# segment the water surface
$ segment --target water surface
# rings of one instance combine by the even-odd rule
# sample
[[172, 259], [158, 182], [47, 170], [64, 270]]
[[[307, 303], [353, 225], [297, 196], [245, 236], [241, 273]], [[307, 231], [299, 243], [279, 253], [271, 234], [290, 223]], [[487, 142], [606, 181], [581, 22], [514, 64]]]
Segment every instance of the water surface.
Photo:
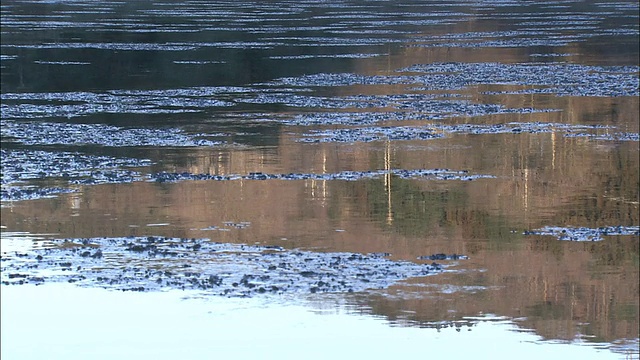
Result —
[[[50, 294], [75, 294], [78, 288], [58, 287], [46, 275], [41, 286], [15, 285], [24, 279], [14, 266], [38, 264], [37, 255], [53, 244], [91, 239], [152, 236], [273, 247], [293, 252], [364, 254], [378, 253], [389, 262], [431, 264], [431, 254], [464, 254], [468, 260], [438, 260], [447, 270], [423, 277], [410, 276], [367, 291], [282, 295], [258, 294], [256, 301], [275, 301], [263, 315], [277, 320], [293, 306], [297, 309], [286, 329], [325, 327], [362, 335], [342, 343], [350, 351], [383, 334], [391, 347], [415, 356], [415, 344], [441, 335], [453, 347], [468, 341], [477, 354], [491, 356], [482, 338], [500, 339], [522, 354], [536, 347], [577, 357], [583, 351], [620, 358], [638, 358], [639, 254], [639, 66], [638, 2], [446, 1], [337, 1], [247, 1], [51, 2], [3, 0], [1, 53], [3, 330], [24, 327], [15, 317], [7, 320], [5, 298], [14, 300], [32, 291], [44, 300]], [[222, 323], [231, 326], [237, 316], [251, 322], [236, 301], [205, 290], [199, 296], [221, 308]], [[189, 333], [194, 337], [225, 332], [204, 320]], [[141, 262], [162, 272], [176, 264], [172, 258]], [[323, 335], [309, 332], [287, 351], [303, 344], [324, 343]], [[151, 303], [165, 292], [135, 293], [136, 302]], [[201, 300], [172, 301], [166, 307], [180, 311]], [[60, 322], [51, 314], [34, 311], [45, 325]], [[368, 335], [360, 324], [372, 322], [381, 333]], [[111, 291], [108, 296], [123, 300], [134, 294]], [[41, 265], [40, 271], [59, 271], [54, 265]], [[81, 296], [94, 297], [95, 283]], [[314, 309], [332, 316], [307, 316]], [[52, 338], [51, 343], [61, 346], [68, 340]], [[206, 269], [206, 262], [195, 259], [192, 264]], [[147, 318], [140, 327], [154, 328]], [[125, 347], [134, 355], [138, 346]]]

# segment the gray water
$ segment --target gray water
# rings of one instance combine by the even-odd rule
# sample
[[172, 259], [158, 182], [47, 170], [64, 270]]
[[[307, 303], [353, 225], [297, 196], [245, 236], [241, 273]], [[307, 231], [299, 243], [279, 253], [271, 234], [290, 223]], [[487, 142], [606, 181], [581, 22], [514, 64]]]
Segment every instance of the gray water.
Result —
[[[227, 339], [244, 334], [259, 349], [244, 356], [296, 356], [294, 349], [328, 343], [341, 344], [315, 352], [319, 357], [351, 353], [384, 336], [387, 351], [361, 353], [369, 358], [422, 357], [422, 341], [440, 356], [450, 347], [468, 344], [469, 356], [493, 358], [493, 349], [481, 344], [496, 342], [516, 353], [554, 353], [560, 358], [583, 356], [638, 358], [639, 256], [639, 10], [637, 1], [331, 1], [11, 1], [2, 1], [0, 59], [2, 163], [2, 357], [43, 357], [49, 347], [59, 357], [114, 355], [108, 341], [86, 337], [76, 353], [68, 339], [37, 332], [43, 347], [30, 347], [28, 319], [38, 319], [43, 329], [58, 323], [65, 331], [81, 325], [109, 335], [111, 329], [81, 316], [64, 321], [21, 300], [36, 296], [70, 312], [85, 310], [64, 300], [68, 297], [95, 299], [107, 322], [125, 328], [117, 341], [129, 358], [151, 347], [168, 358], [178, 356], [165, 344], [186, 339], [153, 331], [155, 314], [191, 313], [171, 320], [191, 330], [183, 336], [198, 339], [208, 332]], [[261, 336], [279, 322], [281, 338], [297, 338], [284, 353], [275, 352]], [[136, 346], [123, 339], [145, 331], [151, 334]], [[192, 350], [206, 357], [213, 353], [207, 346], [193, 344]], [[129, 311], [146, 319], [131, 328]], [[190, 316], [205, 319], [193, 324]]]

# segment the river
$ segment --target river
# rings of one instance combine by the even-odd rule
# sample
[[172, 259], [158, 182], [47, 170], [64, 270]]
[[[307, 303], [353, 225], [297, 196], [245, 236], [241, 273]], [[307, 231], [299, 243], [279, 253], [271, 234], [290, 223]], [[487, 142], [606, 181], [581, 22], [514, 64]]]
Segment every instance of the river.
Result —
[[237, 358], [422, 358], [426, 355], [483, 358], [534, 357], [639, 359], [639, 183], [639, 7], [637, 1], [373, 1], [197, 1], [6, 0], [1, 3], [1, 99], [2, 358], [209, 358], [222, 355]]

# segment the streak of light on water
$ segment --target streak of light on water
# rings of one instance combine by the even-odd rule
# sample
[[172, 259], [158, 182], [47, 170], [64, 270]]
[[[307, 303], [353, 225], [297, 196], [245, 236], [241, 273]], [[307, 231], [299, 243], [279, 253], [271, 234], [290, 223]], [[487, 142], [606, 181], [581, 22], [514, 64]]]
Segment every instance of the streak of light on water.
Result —
[[32, 250], [34, 247], [34, 243], [38, 242], [42, 245], [42, 241], [55, 237], [58, 234], [34, 234], [27, 232], [14, 232], [2, 231], [0, 238], [0, 252], [4, 254], [8, 252], [22, 252]]
[[228, 357], [238, 359], [313, 359], [342, 358], [356, 354], [358, 358], [378, 359], [423, 357], [426, 352], [434, 356], [446, 354], [459, 358], [490, 359], [525, 355], [530, 358], [560, 359], [577, 358], [617, 359], [636, 355], [615, 353], [596, 344], [577, 341], [567, 343], [542, 341], [540, 336], [521, 329], [509, 318], [490, 315], [480, 315], [473, 319], [474, 326], [433, 329], [389, 326], [388, 322], [378, 317], [353, 313], [347, 306], [330, 312], [315, 311], [307, 299], [294, 303], [260, 299], [201, 297], [196, 292], [176, 291], [152, 293], [118, 292], [92, 288], [81, 288], [66, 284], [49, 284], [40, 286], [10, 286], [2, 288], [2, 359], [73, 359], [78, 358], [107, 359], [150, 358], [159, 359]]

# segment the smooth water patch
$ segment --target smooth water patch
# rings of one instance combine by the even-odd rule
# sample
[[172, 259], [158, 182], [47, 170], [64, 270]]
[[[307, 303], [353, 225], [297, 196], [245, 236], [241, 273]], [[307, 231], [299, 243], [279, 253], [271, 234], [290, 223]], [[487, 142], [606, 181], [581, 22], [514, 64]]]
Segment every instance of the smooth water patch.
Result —
[[25, 252], [30, 251], [35, 243], [54, 237], [59, 234], [52, 233], [48, 234], [34, 234], [27, 232], [4, 231], [4, 227], [1, 233], [0, 242], [0, 251], [3, 257], [10, 252]]
[[443, 326], [428, 328], [393, 326], [383, 318], [367, 314], [345, 300], [317, 294], [307, 300], [273, 302], [262, 298], [232, 298], [203, 297], [196, 291], [175, 291], [147, 293], [107, 291], [103, 289], [81, 288], [66, 284], [49, 284], [40, 286], [2, 287], [0, 304], [2, 308], [2, 358], [34, 359], [51, 358], [134, 359], [149, 357], [157, 359], [196, 358], [226, 357], [232, 358], [289, 359], [314, 359], [343, 358], [351, 353], [367, 359], [420, 358], [427, 352], [433, 356], [443, 356], [480, 359], [494, 359], [501, 354], [525, 354], [550, 360], [574, 358], [624, 359], [638, 355], [637, 345], [626, 343], [616, 346], [605, 344], [590, 344], [578, 339], [571, 342], [550, 342], [518, 326], [518, 321], [490, 314], [460, 319], [461, 326]]

